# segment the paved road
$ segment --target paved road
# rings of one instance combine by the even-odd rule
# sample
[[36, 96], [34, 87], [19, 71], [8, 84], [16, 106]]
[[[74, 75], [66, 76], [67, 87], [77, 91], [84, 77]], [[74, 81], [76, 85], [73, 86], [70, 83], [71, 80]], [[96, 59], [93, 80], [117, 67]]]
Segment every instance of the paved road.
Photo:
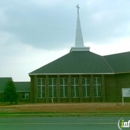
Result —
[[[33, 117], [35, 118], [29, 117], [25, 117], [27, 118], [0, 118], [0, 130], [118, 130], [117, 125], [117, 123], [120, 118], [116, 117]], [[129, 120], [130, 118], [127, 117], [126, 120]]]

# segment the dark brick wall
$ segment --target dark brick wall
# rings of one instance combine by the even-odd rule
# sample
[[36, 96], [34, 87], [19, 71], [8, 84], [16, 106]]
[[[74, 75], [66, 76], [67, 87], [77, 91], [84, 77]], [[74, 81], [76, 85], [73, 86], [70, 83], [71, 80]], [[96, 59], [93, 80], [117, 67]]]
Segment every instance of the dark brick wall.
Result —
[[33, 104], [34, 100], [34, 77], [32, 76], [29, 78], [31, 79], [30, 83], [31, 81], [30, 86], [30, 102], [32, 102]]
[[[82, 75], [74, 75], [76, 76], [72, 75], [75, 77], [78, 77], [79, 79], [79, 97], [77, 98], [70, 97], [72, 96], [71, 93], [71, 77], [73, 76], [69, 75], [65, 77], [68, 77], [68, 98], [64, 99], [63, 99], [60, 97], [60, 93], [58, 91], [60, 91], [60, 85], [59, 80], [60, 82], [59, 78], [63, 76], [54, 76], [57, 77], [57, 94], [58, 92], [57, 97], [58, 98], [54, 98], [53, 101], [54, 102], [62, 102], [60, 103], [65, 102], [101, 102], [106, 100], [102, 98], [97, 97], [99, 98], [95, 98], [94, 96], [93, 81], [93, 77], [94, 77], [92, 74], [91, 76], [89, 75], [85, 75], [90, 77], [91, 82], [90, 86], [91, 84], [91, 95], [90, 93], [91, 97], [89, 98], [83, 98], [83, 92], [82, 79]], [[37, 78], [39, 78], [39, 76], [32, 76], [31, 77], [31, 89], [30, 87], [31, 92], [30, 97], [31, 95], [31, 102], [35, 103], [36, 102], [50, 103], [52, 102], [48, 95], [48, 82], [47, 82], [49, 77], [52, 77], [50, 76], [40, 76], [41, 77], [46, 77], [46, 95], [45, 97], [47, 98], [37, 98], [37, 88], [36, 90], [37, 86]], [[104, 81], [102, 82], [103, 84], [102, 87], [104, 87], [103, 91], [105, 88], [105, 84], [104, 84], [105, 82]], [[97, 75], [95, 76], [99, 76], [101, 77], [101, 75]], [[103, 77], [102, 75], [103, 79], [104, 80], [104, 76]], [[105, 96], [104, 97], [105, 99]]]
[[2, 92], [1, 94], [0, 92], [0, 102], [3, 102]]
[[18, 92], [18, 102], [30, 102], [30, 92], [26, 92], [29, 93], [29, 98], [27, 99], [23, 99], [22, 97], [22, 93], [27, 93], [25, 92]]
[[102, 98], [100, 97], [96, 97], [98, 98], [94, 98], [94, 102], [102, 102]]
[[80, 102], [80, 98], [72, 98], [72, 102], [75, 103], [76, 103]]
[[[117, 74], [116, 76], [116, 80], [117, 94], [117, 98], [120, 103], [122, 100], [122, 88], [130, 88], [130, 74]], [[124, 98], [124, 101], [129, 101], [130, 103], [130, 98]]]
[[[79, 92], [80, 98], [75, 98], [74, 100], [71, 96], [71, 75], [68, 75], [68, 98], [64, 99], [60, 98], [60, 94], [58, 94], [59, 96], [52, 101], [55, 102], [62, 102], [60, 103], [69, 102], [116, 102], [121, 101], [121, 97], [122, 97], [121, 93], [121, 89], [124, 88], [130, 88], [130, 74], [117, 74], [115, 75], [99, 75], [102, 79], [102, 97], [95, 98], [94, 96], [93, 85], [92, 86], [93, 80], [94, 75], [89, 75], [91, 78], [91, 97], [89, 98], [83, 98], [83, 95], [82, 88], [79, 89]], [[37, 98], [36, 79], [38, 76], [31, 76], [31, 102], [35, 102], [52, 103], [51, 98], [48, 97], [48, 82], [46, 82], [46, 100], [45, 98], [39, 99]], [[79, 76], [80, 80], [79, 81], [79, 86], [82, 87], [82, 79], [81, 81], [82, 76]], [[125, 98], [125, 101], [130, 101], [130, 98]], [[48, 76], [45, 78], [48, 79]], [[59, 82], [59, 80], [56, 81]], [[59, 91], [59, 89], [56, 90]]]
[[[29, 99], [22, 99], [22, 92], [18, 92], [18, 102], [30, 102], [30, 98], [31, 97], [29, 97]], [[3, 93], [0, 93], [0, 102], [4, 102], [3, 97]], [[29, 93], [29, 96], [31, 95], [30, 94], [28, 91], [27, 93]]]
[[61, 98], [60, 101], [61, 103], [65, 103], [69, 102], [69, 99], [67, 98]]
[[105, 94], [106, 102], [116, 102], [117, 99], [116, 94], [116, 90], [117, 92], [116, 87], [116, 80], [115, 75], [105, 75]]
[[83, 98], [83, 102], [91, 102], [91, 98]]

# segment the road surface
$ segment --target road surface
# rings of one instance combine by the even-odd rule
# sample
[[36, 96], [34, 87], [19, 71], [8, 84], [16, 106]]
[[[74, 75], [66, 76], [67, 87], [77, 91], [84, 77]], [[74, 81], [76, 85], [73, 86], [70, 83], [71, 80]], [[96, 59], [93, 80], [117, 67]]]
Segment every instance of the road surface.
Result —
[[[120, 118], [121, 117], [25, 117], [23, 118], [0, 118], [0, 130], [118, 130], [117, 123]], [[128, 118], [124, 118], [124, 119], [129, 120], [130, 118], [126, 117]]]

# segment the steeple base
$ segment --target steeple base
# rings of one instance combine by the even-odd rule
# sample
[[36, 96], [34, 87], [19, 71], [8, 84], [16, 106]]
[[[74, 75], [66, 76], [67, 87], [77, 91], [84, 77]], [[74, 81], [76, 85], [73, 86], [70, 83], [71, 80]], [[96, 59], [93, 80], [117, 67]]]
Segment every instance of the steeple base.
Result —
[[71, 47], [70, 52], [75, 51], [89, 51], [90, 47]]

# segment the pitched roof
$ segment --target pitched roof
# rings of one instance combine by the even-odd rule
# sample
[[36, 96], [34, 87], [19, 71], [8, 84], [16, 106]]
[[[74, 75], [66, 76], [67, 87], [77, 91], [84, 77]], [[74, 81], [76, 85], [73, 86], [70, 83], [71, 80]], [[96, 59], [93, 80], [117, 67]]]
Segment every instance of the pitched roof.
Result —
[[[17, 90], [17, 92], [30, 92], [30, 82], [14, 82], [14, 84]], [[12, 80], [12, 78], [10, 77], [0, 77], [0, 92], [3, 92], [5, 87], [6, 87], [7, 82], [10, 80]]]
[[0, 92], [3, 92], [4, 88], [5, 88], [8, 81], [12, 79], [11, 77], [0, 77]]
[[121, 73], [130, 72], [130, 52], [123, 52], [125, 53], [120, 53], [111, 55], [105, 56], [104, 57], [107, 61], [114, 71], [116, 73]]
[[17, 89], [17, 92], [30, 92], [30, 82], [14, 82], [15, 85]]
[[106, 61], [103, 56], [98, 55], [89, 51], [73, 51], [54, 61], [30, 73], [29, 75], [42, 74], [58, 74], [56, 73], [65, 74], [69, 74], [67, 73], [76, 74], [81, 73], [88, 74], [92, 73], [96, 74], [101, 73], [109, 73], [113, 74], [113, 71], [109, 65]]

